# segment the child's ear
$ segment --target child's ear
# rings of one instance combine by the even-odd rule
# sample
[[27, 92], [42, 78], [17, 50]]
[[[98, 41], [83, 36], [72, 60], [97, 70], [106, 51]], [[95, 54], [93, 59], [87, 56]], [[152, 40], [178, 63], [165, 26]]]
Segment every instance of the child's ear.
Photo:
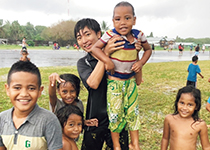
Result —
[[7, 95], [8, 96], [10, 96], [9, 87], [9, 86], [6, 82], [5, 87]]
[[41, 86], [39, 90], [39, 94], [38, 97], [40, 97], [44, 88], [44, 86]]

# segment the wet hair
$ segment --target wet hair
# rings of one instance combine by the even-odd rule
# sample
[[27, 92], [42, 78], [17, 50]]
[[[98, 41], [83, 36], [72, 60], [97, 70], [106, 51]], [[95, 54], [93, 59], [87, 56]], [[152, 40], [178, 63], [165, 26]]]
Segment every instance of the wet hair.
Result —
[[[78, 98], [80, 91], [80, 80], [76, 75], [72, 74], [62, 74], [61, 73], [60, 78], [66, 81], [65, 82], [64, 84], [68, 82], [70, 82], [76, 91], [76, 95], [77, 95], [76, 99], [78, 100]], [[57, 83], [57, 89], [61, 88], [60, 87], [60, 83], [58, 81]]]
[[119, 2], [114, 8], [113, 15], [114, 18], [115, 8], [121, 6], [129, 7], [130, 6], [132, 8], [133, 16], [135, 16], [134, 6], [133, 8], [132, 4], [130, 4], [130, 3], [126, 1], [121, 1], [123, 2]]
[[172, 115], [175, 115], [179, 113], [178, 110], [178, 103], [181, 96], [181, 95], [186, 93], [191, 94], [194, 98], [196, 105], [196, 107], [193, 114], [192, 113], [192, 118], [193, 118], [195, 122], [199, 120], [199, 114], [198, 114], [201, 107], [201, 94], [200, 90], [195, 88], [195, 87], [191, 85], [187, 85], [189, 86], [186, 86], [180, 89], [179, 90], [177, 94], [174, 106], [174, 114]]
[[8, 73], [7, 80], [7, 84], [10, 85], [11, 79], [12, 74], [18, 72], [27, 72], [33, 74], [37, 76], [38, 84], [39, 88], [41, 85], [41, 77], [40, 72], [37, 66], [31, 62], [29, 61], [17, 61], [17, 62], [13, 64]]
[[196, 55], [192, 57], [192, 61], [194, 62], [198, 60], [198, 55], [197, 57]]
[[74, 28], [74, 34], [75, 38], [77, 38], [77, 34], [86, 27], [89, 29], [93, 30], [96, 34], [101, 31], [101, 29], [99, 23], [94, 19], [89, 18], [85, 18], [80, 20], [76, 23], [76, 24]]
[[67, 105], [63, 107], [58, 110], [57, 114], [56, 114], [58, 119], [60, 123], [62, 128], [64, 128], [65, 125], [68, 119], [71, 114], [75, 114], [82, 117], [82, 127], [84, 127], [84, 117], [82, 112], [77, 106], [73, 105]]

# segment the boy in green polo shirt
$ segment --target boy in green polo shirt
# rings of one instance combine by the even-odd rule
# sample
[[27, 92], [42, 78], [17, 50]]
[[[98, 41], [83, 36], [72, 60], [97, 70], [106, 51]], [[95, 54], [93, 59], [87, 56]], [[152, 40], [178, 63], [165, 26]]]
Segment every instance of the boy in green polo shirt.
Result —
[[6, 92], [10, 99], [12, 104], [13, 104], [13, 108], [7, 110], [0, 113], [0, 150], [4, 150], [6, 148], [7, 150], [18, 149], [24, 150], [27, 149], [48, 150], [46, 149], [55, 150], [62, 150], [62, 132], [61, 127], [55, 115], [49, 111], [38, 106], [37, 103], [38, 98], [40, 97], [43, 90], [43, 86], [41, 86], [41, 76], [38, 68], [34, 64], [29, 61], [19, 61], [13, 64], [8, 74], [7, 83], [5, 86]]

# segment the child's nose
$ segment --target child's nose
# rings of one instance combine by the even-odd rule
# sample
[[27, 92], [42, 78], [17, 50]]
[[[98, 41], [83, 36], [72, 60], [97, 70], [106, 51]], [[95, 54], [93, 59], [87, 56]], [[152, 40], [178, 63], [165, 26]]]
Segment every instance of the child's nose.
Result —
[[29, 95], [27, 90], [26, 89], [22, 89], [20, 95], [23, 96], [28, 96]]

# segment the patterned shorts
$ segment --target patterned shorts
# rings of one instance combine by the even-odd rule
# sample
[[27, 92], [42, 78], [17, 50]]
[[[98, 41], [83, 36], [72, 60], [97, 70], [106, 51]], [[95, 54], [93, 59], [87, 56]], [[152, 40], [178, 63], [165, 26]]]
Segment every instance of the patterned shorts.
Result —
[[109, 129], [113, 132], [115, 132], [120, 133], [124, 127], [127, 130], [132, 130], [130, 131], [139, 130], [140, 128], [140, 121], [139, 108], [138, 91], [137, 86], [134, 78], [125, 81], [111, 80], [108, 79], [107, 98], [107, 110], [109, 118]]

